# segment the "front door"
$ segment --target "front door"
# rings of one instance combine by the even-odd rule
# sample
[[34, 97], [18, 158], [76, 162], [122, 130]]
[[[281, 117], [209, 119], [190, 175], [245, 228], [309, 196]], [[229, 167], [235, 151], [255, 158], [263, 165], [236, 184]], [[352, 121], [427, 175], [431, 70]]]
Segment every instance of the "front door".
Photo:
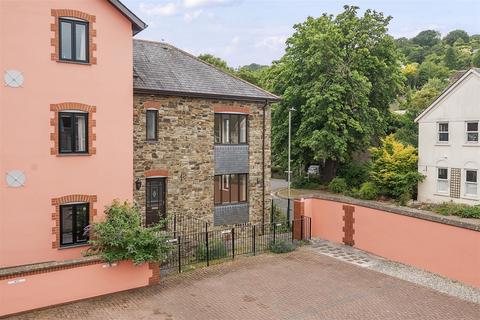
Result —
[[160, 219], [166, 218], [166, 178], [146, 178], [146, 226], [150, 226], [159, 222]]

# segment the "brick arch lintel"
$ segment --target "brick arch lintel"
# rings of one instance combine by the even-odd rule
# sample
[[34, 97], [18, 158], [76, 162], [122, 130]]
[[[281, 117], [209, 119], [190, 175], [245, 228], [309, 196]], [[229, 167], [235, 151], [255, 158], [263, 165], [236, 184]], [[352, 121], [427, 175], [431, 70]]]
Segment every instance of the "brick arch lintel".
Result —
[[56, 61], [61, 61], [59, 58], [59, 27], [58, 18], [63, 17], [71, 17], [84, 20], [89, 22], [88, 27], [88, 40], [89, 44], [88, 49], [89, 60], [88, 64], [97, 64], [97, 58], [93, 56], [97, 49], [96, 43], [94, 43], [93, 38], [97, 36], [96, 28], [95, 30], [92, 24], [96, 22], [96, 16], [88, 14], [84, 12], [78, 10], [70, 9], [51, 9], [51, 16], [54, 17], [54, 23], [51, 24], [51, 31], [54, 33], [51, 39], [51, 45], [53, 48], [53, 52], [51, 55], [51, 60]]
[[50, 139], [53, 143], [53, 146], [50, 151], [51, 155], [59, 155], [58, 126], [58, 112], [72, 110], [76, 110], [83, 111], [88, 113], [88, 154], [91, 155], [96, 154], [96, 149], [94, 146], [94, 141], [96, 141], [96, 134], [92, 131], [96, 126], [96, 120], [92, 118], [96, 111], [96, 106], [89, 105], [81, 103], [73, 102], [62, 102], [64, 103], [52, 104], [50, 106], [50, 111], [54, 112], [54, 116], [50, 120], [50, 124], [53, 128], [53, 132], [50, 135]]
[[146, 178], [153, 177], [168, 177], [169, 173], [168, 174], [168, 170], [164, 169], [152, 169], [154, 170], [149, 170], [145, 172], [145, 176]]
[[54, 221], [54, 225], [52, 228], [52, 235], [54, 236], [54, 240], [52, 242], [52, 249], [58, 249], [60, 246], [60, 206], [65, 204], [79, 202], [89, 203], [89, 220], [91, 224], [94, 218], [97, 214], [97, 211], [94, 207], [94, 203], [97, 202], [97, 196], [93, 195], [71, 194], [72, 195], [67, 195], [56, 198], [51, 198], [51, 204], [55, 207], [55, 211], [52, 214], [52, 221]]

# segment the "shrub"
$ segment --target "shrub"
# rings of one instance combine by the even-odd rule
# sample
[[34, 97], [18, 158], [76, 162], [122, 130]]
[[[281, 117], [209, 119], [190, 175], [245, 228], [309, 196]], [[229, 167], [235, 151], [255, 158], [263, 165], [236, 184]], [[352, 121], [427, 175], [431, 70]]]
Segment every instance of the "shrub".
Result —
[[363, 183], [367, 181], [369, 176], [368, 167], [366, 164], [359, 163], [355, 162], [351, 162], [340, 166], [337, 172], [338, 176], [348, 181], [351, 186], [356, 188], [360, 187]]
[[106, 219], [102, 222], [94, 223], [90, 229], [90, 242], [93, 246], [86, 253], [87, 255], [94, 254], [98, 254], [106, 261], [110, 263], [122, 260], [132, 260], [136, 265], [148, 262], [156, 262], [164, 260], [171, 248], [167, 241], [167, 237], [161, 232], [163, 223], [147, 228], [141, 227], [141, 217], [139, 211], [127, 202], [121, 203], [115, 200], [105, 211]]
[[289, 241], [283, 240], [278, 240], [275, 242], [271, 242], [269, 247], [271, 252], [276, 253], [285, 253], [290, 252], [295, 250], [295, 248], [294, 244]]
[[361, 199], [368, 200], [372, 200], [377, 198], [379, 193], [377, 188], [374, 183], [370, 182], [364, 182], [357, 191], [355, 195], [359, 198]]
[[451, 202], [446, 202], [441, 204], [431, 205], [429, 209], [440, 214], [445, 215], [452, 215], [461, 217], [466, 218], [475, 218], [480, 219], [480, 205], [472, 206], [464, 204], [460, 204]]
[[348, 189], [347, 183], [346, 183], [345, 179], [338, 177], [336, 177], [329, 183], [328, 188], [329, 190], [336, 193], [345, 193]]
[[321, 181], [319, 177], [317, 176], [310, 176], [312, 177], [304, 176], [294, 176], [292, 179], [292, 188], [299, 189], [319, 189], [321, 186]]
[[417, 164], [418, 158], [416, 148], [410, 145], [405, 146], [394, 138], [392, 134], [382, 140], [382, 145], [377, 148], [369, 148], [372, 156], [371, 176], [372, 180], [379, 189], [381, 193], [392, 198], [403, 201], [411, 196], [417, 183], [423, 180], [425, 177], [418, 172]]
[[[209, 260], [221, 259], [227, 256], [227, 250], [226, 246], [224, 242], [218, 239], [209, 242]], [[205, 261], [207, 258], [207, 248], [205, 243], [203, 243], [197, 247], [197, 253], [196, 251], [197, 259], [200, 261]]]

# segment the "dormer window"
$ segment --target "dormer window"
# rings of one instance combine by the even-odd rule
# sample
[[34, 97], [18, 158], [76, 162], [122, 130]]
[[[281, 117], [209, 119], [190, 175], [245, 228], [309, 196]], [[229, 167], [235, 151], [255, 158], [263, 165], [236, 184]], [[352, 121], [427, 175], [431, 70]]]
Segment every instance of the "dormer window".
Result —
[[59, 32], [60, 44], [59, 42], [60, 53], [59, 58], [61, 60], [77, 62], [88, 63], [88, 26], [88, 22], [79, 19], [71, 18], [59, 18]]
[[438, 142], [443, 143], [448, 143], [449, 141], [449, 123], [447, 122], [440, 122], [442, 123], [438, 123]]
[[466, 123], [466, 139], [468, 143], [478, 143], [479, 138], [478, 121], [470, 121]]

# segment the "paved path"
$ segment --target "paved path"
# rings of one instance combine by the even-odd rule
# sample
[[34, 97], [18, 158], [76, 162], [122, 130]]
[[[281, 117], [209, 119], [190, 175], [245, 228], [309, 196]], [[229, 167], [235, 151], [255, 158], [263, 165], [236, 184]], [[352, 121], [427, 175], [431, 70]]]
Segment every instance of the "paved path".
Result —
[[271, 190], [274, 191], [275, 191], [286, 188], [288, 187], [288, 183], [286, 180], [280, 179], [273, 179], [272, 177], [271, 182]]
[[310, 249], [303, 248], [293, 253], [282, 255], [265, 254], [261, 256], [239, 259], [235, 261], [165, 278], [160, 285], [117, 294], [19, 316], [11, 319], [76, 319], [80, 320], [99, 319], [132, 319], [136, 320], [153, 319], [165, 320], [266, 319], [320, 319], [333, 320], [337, 319], [428, 320], [450, 319], [479, 320], [480, 305], [442, 294], [432, 290], [349, 263], [317, 253]]

